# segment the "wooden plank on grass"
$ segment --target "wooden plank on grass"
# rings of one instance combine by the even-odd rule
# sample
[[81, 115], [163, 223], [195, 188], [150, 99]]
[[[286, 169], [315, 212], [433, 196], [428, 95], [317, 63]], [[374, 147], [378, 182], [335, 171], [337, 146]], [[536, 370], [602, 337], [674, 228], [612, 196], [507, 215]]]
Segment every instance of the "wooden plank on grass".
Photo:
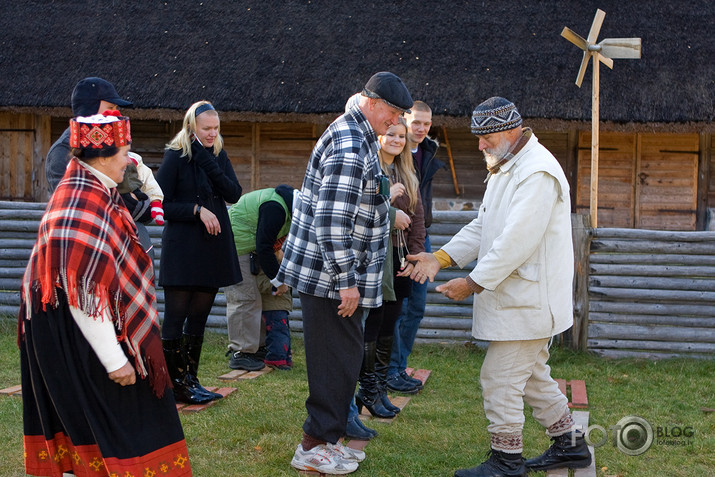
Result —
[[349, 439], [351, 440], [342, 443], [347, 447], [351, 447], [350, 448], [363, 451], [369, 442], [368, 440], [353, 439]]
[[273, 371], [273, 368], [269, 367], [270, 366], [265, 366], [264, 368], [258, 371], [252, 371], [242, 375], [238, 377], [239, 380], [252, 379], [253, 379], [262, 375], [264, 375]]
[[424, 385], [431, 374], [431, 370], [419, 369], [412, 374], [412, 378], [419, 379], [423, 384]]
[[222, 381], [234, 381], [239, 378], [239, 377], [248, 373], [248, 371], [244, 370], [233, 370], [229, 372], [220, 376], [218, 376], [218, 379]]
[[20, 395], [22, 394], [18, 394], [21, 390], [21, 385], [18, 385], [0, 390], [0, 395]]
[[[591, 454], [591, 463], [589, 467], [581, 469], [574, 469], [574, 477], [596, 477], [595, 456], [594, 448], [592, 446], [588, 446], [589, 451]], [[574, 411], [572, 414], [574, 420], [576, 424], [581, 426], [581, 429], [585, 431], [589, 426], [589, 412], [585, 411]]]
[[[567, 381], [563, 379], [555, 379], [561, 392], [569, 399], [568, 404], [569, 408], [584, 408], [588, 407], [588, 401], [585, 384], [584, 380], [573, 380]], [[570, 388], [570, 394], [568, 391]]]
[[547, 477], [569, 477], [569, 469], [567, 468], [561, 468], [563, 469], [548, 470], [546, 474]]
[[571, 400], [570, 407], [575, 408], [588, 408], [588, 400], [586, 391], [585, 380], [570, 380], [569, 383], [571, 390]]

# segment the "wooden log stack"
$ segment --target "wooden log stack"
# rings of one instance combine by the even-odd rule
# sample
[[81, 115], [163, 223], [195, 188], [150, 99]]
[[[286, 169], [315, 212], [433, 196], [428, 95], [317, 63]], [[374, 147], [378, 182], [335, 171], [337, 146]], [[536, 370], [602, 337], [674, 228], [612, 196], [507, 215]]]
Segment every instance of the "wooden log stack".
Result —
[[[576, 247], [575, 328], [565, 341], [580, 349], [586, 348], [609, 357], [667, 357], [680, 356], [715, 357], [715, 232], [672, 232], [626, 229], [590, 229], [587, 221], [574, 217], [574, 238]], [[0, 201], [0, 315], [16, 315], [19, 307], [22, 276], [37, 234], [37, 228], [45, 207], [44, 203]], [[435, 291], [436, 285], [466, 274], [455, 267], [440, 272], [434, 283], [429, 284], [426, 312], [417, 336], [419, 342], [471, 342], [472, 298], [455, 303]], [[475, 211], [435, 211], [430, 233], [433, 250], [437, 250], [476, 215]], [[215, 331], [226, 333], [225, 296], [219, 291], [207, 325]], [[148, 228], [155, 246], [155, 268], [158, 276], [162, 227], [153, 225]], [[300, 302], [294, 293], [294, 310], [291, 314], [291, 330], [302, 333]], [[157, 300], [161, 318], [164, 308], [164, 293], [157, 287]]]
[[715, 232], [681, 232], [627, 229], [594, 229], [591, 244], [589, 278], [589, 307], [588, 348], [604, 356], [657, 358], [686, 356], [712, 358], [715, 354]]

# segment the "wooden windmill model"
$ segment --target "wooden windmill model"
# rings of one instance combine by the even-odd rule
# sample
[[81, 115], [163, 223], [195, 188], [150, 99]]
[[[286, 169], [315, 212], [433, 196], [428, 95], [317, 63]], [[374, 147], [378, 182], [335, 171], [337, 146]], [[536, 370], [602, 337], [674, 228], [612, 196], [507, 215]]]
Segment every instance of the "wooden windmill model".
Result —
[[613, 59], [639, 59], [641, 55], [641, 38], [633, 38], [604, 39], [600, 43], [595, 43], [601, 28], [606, 13], [598, 8], [586, 40], [567, 27], [562, 30], [561, 35], [584, 51], [582, 60], [575, 85], [580, 87], [590, 58], [593, 57], [592, 106], [592, 129], [590, 199], [590, 208], [591, 226], [597, 228], [598, 187], [599, 122], [599, 63], [601, 62], [613, 69]]

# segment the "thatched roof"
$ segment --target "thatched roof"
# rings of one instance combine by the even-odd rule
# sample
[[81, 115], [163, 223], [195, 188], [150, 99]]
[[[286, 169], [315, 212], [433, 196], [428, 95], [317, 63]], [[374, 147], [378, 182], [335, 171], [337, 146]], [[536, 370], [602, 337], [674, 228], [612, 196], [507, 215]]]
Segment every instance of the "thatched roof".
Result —
[[525, 117], [572, 121], [591, 121], [591, 66], [580, 89], [574, 85], [582, 52], [559, 35], [565, 25], [586, 37], [597, 7], [607, 12], [599, 38], [641, 37], [643, 46], [641, 60], [616, 60], [613, 71], [601, 66], [601, 118], [606, 121], [648, 123], [697, 123], [707, 128], [713, 119], [713, 94], [715, 90], [714, 5], [710, 0], [657, 1], [591, 0], [515, 1], [405, 1], [389, 2], [314, 0], [293, 1], [199, 0], [131, 1], [110, 0], [38, 1], [1, 2], [0, 12], [0, 107], [7, 109], [67, 108], [74, 83], [85, 76], [101, 76], [115, 83], [120, 94], [133, 101], [143, 116], [179, 115], [195, 100], [210, 99], [218, 109], [235, 115], [289, 114], [330, 115], [342, 110], [345, 100], [376, 71], [389, 70], [401, 76], [417, 99], [426, 100], [438, 116], [466, 118], [476, 104], [495, 94], [514, 100]]

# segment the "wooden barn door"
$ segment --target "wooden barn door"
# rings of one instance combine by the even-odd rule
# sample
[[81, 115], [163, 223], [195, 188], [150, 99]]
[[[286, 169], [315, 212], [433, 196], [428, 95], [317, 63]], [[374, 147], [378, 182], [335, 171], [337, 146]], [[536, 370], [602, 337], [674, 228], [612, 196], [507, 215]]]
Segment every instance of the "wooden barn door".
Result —
[[50, 123], [49, 118], [31, 114], [20, 114], [5, 112], [0, 112], [0, 200], [23, 200], [28, 201], [44, 199], [43, 194], [47, 194], [43, 163], [42, 160], [46, 154], [50, 144]]
[[[698, 134], [638, 134], [602, 132], [600, 137], [599, 168], [598, 227], [610, 227], [673, 230], [696, 230], [698, 157], [699, 139]], [[579, 139], [576, 212], [588, 214], [590, 197], [590, 132], [580, 132]]]
[[639, 150], [635, 188], [636, 206], [635, 228], [667, 230], [696, 230], [698, 157], [699, 139], [698, 134], [638, 134]]

